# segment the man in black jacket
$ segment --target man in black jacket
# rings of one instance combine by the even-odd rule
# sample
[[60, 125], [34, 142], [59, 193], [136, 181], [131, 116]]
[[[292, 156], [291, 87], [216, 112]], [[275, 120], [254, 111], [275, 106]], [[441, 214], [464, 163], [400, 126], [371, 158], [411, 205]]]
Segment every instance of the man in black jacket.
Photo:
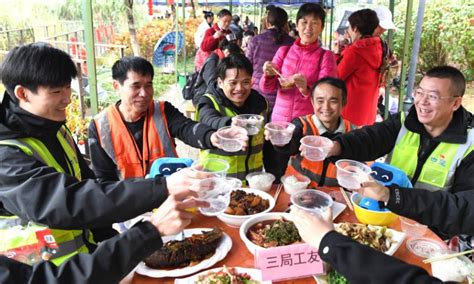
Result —
[[43, 44], [36, 43], [12, 49], [4, 60], [0, 70], [0, 78], [7, 89], [0, 107], [0, 221], [8, 224], [8, 216], [16, 216], [24, 220], [38, 223], [48, 226], [52, 231], [59, 246], [59, 252], [53, 260], [57, 265], [77, 253], [94, 251], [97, 242], [102, 241], [116, 234], [110, 225], [116, 222], [123, 222], [159, 207], [170, 196], [187, 190], [189, 196], [196, 195], [188, 191], [196, 182], [208, 176], [191, 170], [183, 170], [166, 178], [160, 177], [146, 180], [140, 179], [118, 182], [103, 183], [97, 180], [85, 162], [65, 125], [67, 106], [70, 102], [71, 93], [70, 84], [72, 78], [76, 77], [76, 68], [69, 55], [62, 51]]
[[[442, 283], [439, 279], [431, 276], [422, 268], [405, 263], [400, 260], [377, 251], [338, 233], [334, 229], [330, 212], [322, 217], [316, 217], [296, 208], [291, 211], [292, 219], [295, 223], [303, 240], [318, 249], [320, 257], [345, 277], [351, 283]], [[396, 213], [434, 227], [438, 228], [451, 235], [462, 234], [474, 235], [474, 191], [465, 191], [454, 193], [441, 191], [435, 192], [419, 189], [402, 189], [393, 186], [390, 190], [374, 181], [363, 182], [359, 193], [363, 195], [386, 203], [387, 208]]]

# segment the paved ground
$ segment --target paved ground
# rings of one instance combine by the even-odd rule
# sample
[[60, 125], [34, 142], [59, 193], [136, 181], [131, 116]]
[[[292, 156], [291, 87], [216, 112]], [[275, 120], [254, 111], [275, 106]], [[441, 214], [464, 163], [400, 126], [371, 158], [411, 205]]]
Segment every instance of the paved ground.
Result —
[[[184, 107], [185, 101], [182, 96], [181, 90], [179, 89], [178, 85], [172, 85], [172, 87], [165, 92], [165, 94], [160, 97], [159, 100], [164, 100], [169, 102], [177, 108], [184, 114], [185, 112]], [[189, 146], [185, 144], [178, 139], [176, 139], [177, 149], [178, 155], [181, 157], [188, 157], [196, 160], [199, 154], [199, 150], [195, 148]]]

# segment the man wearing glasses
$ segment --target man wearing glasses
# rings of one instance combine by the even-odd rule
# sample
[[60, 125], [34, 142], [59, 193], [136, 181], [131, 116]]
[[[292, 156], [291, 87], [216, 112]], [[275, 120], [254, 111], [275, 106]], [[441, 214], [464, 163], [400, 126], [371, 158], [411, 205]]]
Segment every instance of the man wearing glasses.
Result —
[[406, 116], [402, 113], [395, 114], [382, 122], [347, 133], [336, 138], [330, 155], [337, 159], [346, 158], [362, 161], [374, 160], [387, 154], [386, 162], [403, 170], [410, 178], [415, 188], [421, 188], [433, 191], [444, 190], [452, 192], [457, 192], [474, 189], [474, 133], [471, 129], [474, 124], [471, 113], [462, 107], [462, 97], [465, 91], [465, 79], [463, 75], [458, 69], [448, 66], [441, 66], [430, 69], [421, 81], [414, 93], [415, 103]]

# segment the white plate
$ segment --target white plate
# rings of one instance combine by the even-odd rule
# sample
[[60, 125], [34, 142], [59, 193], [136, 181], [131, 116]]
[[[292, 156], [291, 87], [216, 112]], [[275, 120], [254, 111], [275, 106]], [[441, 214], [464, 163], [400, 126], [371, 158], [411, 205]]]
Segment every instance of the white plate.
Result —
[[[270, 284], [273, 282], [269, 281], [262, 281], [262, 274], [261, 270], [256, 269], [248, 268], [235, 267], [237, 273], [245, 273], [251, 276], [252, 280], [258, 281], [262, 284]], [[223, 267], [219, 267], [221, 268], [216, 268], [208, 270], [202, 272], [189, 277], [180, 279], [176, 279], [174, 283], [177, 284], [193, 284], [197, 281], [198, 277], [198, 276], [207, 274], [209, 272], [215, 272], [219, 271], [223, 269]]]
[[[216, 250], [215, 254], [211, 257], [202, 261], [194, 266], [190, 266], [171, 270], [166, 270], [154, 269], [147, 267], [143, 261], [137, 266], [136, 273], [150, 277], [156, 278], [169, 277], [177, 277], [189, 275], [195, 273], [204, 269], [210, 267], [224, 258], [230, 250], [232, 246], [232, 241], [230, 237], [224, 232], [223, 235]], [[196, 229], [188, 229], [184, 230], [185, 237], [189, 237], [194, 234], [199, 234], [203, 231], [209, 231], [213, 229], [207, 228], [198, 228]], [[173, 240], [174, 236], [168, 236], [162, 238], [164, 243]]]
[[[406, 237], [406, 234], [402, 232], [387, 228], [388, 229], [386, 230], [392, 234], [392, 240], [393, 242], [389, 249], [384, 253], [391, 256], [398, 250], [398, 249], [401, 245]], [[314, 278], [318, 284], [327, 284], [328, 282], [327, 275], [321, 275], [319, 276], [314, 276]], [[381, 226], [370, 226], [380, 228]], [[335, 224], [336, 227], [340, 224]]]

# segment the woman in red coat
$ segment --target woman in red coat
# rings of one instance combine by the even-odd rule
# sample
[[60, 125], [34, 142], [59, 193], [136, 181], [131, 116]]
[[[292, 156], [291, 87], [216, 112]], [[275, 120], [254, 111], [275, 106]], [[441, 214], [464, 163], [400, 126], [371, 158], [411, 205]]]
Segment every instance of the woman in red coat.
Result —
[[352, 13], [348, 20], [350, 25], [348, 31], [352, 44], [343, 50], [337, 68], [339, 78], [345, 81], [348, 90], [347, 103], [342, 112], [342, 116], [357, 126], [370, 125], [374, 123], [377, 111], [378, 89], [380, 73], [380, 69], [382, 62], [382, 46], [380, 37], [373, 37], [372, 34], [379, 23], [376, 13], [372, 10], [368, 9], [363, 9]]

